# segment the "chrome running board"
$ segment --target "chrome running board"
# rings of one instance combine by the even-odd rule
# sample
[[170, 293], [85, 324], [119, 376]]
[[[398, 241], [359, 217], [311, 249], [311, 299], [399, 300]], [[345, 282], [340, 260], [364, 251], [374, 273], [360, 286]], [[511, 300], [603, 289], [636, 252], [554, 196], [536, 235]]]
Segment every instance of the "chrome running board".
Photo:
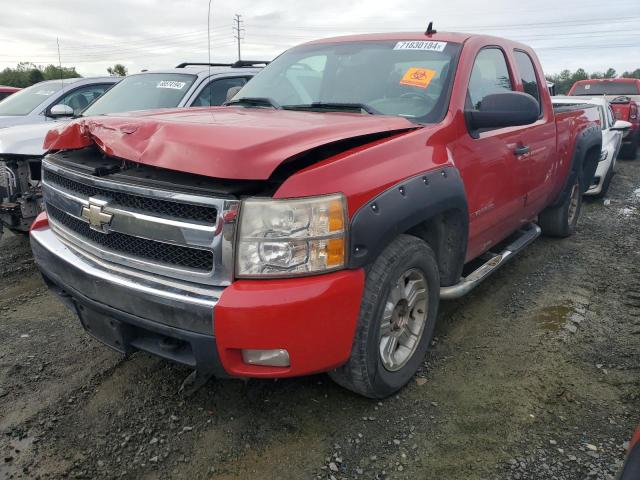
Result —
[[497, 254], [489, 252], [490, 258], [478, 268], [465, 277], [462, 277], [458, 283], [452, 286], [444, 287], [440, 287], [440, 298], [446, 300], [459, 298], [465, 295], [478, 285], [519, 252], [534, 241], [541, 233], [541, 228], [537, 225], [532, 223], [518, 231], [519, 237], [507, 246], [501, 253]]

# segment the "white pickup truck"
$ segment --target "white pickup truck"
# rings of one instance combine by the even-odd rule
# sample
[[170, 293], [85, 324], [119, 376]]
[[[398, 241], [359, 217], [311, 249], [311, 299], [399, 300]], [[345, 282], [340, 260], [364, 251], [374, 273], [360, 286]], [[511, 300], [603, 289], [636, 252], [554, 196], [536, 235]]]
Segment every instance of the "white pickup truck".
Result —
[[584, 104], [592, 105], [596, 105], [598, 109], [602, 131], [602, 149], [600, 158], [595, 175], [589, 188], [585, 194], [603, 198], [607, 193], [612, 178], [615, 173], [616, 162], [622, 143], [624, 132], [633, 126], [629, 122], [621, 120], [616, 120], [613, 110], [609, 102], [604, 96], [590, 97], [582, 97], [556, 96], [551, 99], [554, 106], [572, 106]]
[[[219, 105], [225, 102], [229, 91], [236, 91], [269, 62], [263, 61], [242, 61], [231, 64], [221, 64], [183, 63], [172, 69], [145, 72], [127, 76], [81, 112], [83, 117], [152, 109], [184, 107], [203, 107]], [[70, 121], [75, 115], [73, 110], [69, 110], [65, 115], [59, 114], [56, 122], [44, 122], [0, 129], [0, 237], [4, 226], [15, 232], [27, 232], [32, 221], [41, 210], [40, 175], [41, 161], [44, 154], [43, 143], [47, 132], [54, 127]]]

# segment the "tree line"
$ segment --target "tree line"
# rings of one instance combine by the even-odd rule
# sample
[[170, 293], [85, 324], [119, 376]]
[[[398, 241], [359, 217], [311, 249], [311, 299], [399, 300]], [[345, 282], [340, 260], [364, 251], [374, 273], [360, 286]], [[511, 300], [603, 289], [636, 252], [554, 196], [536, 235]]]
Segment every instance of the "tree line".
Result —
[[[63, 78], [77, 78], [82, 76], [77, 72], [76, 67], [61, 67], [51, 64], [46, 66], [36, 65], [30, 62], [19, 62], [15, 68], [8, 67], [0, 72], [0, 85], [12, 86], [17, 87], [24, 88], [45, 80], [55, 80]], [[121, 64], [117, 64], [107, 68], [108, 74], [114, 76], [124, 76], [128, 73], [125, 66]]]

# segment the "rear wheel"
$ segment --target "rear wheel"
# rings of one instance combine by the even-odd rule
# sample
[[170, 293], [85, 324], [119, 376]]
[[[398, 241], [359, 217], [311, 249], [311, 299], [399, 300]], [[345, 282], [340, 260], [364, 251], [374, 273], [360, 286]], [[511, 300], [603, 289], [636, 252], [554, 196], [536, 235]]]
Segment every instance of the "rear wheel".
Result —
[[580, 175], [576, 175], [571, 189], [562, 203], [556, 207], [546, 209], [540, 213], [538, 220], [539, 225], [545, 235], [557, 237], [567, 237], [573, 234], [576, 228], [582, 205], [582, 187], [580, 183]]
[[434, 253], [424, 241], [408, 235], [401, 235], [384, 250], [367, 272], [360, 314], [350, 358], [345, 365], [329, 373], [332, 379], [342, 386], [359, 394], [373, 398], [382, 398], [392, 394], [404, 386], [413, 376], [424, 358], [432, 338], [436, 321], [439, 298], [439, 274]]
[[622, 156], [627, 159], [632, 160], [636, 159], [639, 141], [638, 140], [638, 135], [635, 135], [631, 142], [623, 147]]

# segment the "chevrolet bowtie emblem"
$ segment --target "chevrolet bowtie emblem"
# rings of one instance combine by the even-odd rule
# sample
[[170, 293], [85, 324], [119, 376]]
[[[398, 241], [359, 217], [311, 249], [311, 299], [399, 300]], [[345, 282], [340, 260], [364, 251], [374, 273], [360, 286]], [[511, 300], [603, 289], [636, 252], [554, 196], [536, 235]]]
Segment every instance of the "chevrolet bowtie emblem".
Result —
[[89, 200], [89, 206], [82, 206], [81, 216], [88, 221], [91, 228], [103, 233], [107, 233], [106, 227], [109, 225], [114, 215], [103, 211], [106, 205], [105, 201], [98, 200], [91, 198]]

